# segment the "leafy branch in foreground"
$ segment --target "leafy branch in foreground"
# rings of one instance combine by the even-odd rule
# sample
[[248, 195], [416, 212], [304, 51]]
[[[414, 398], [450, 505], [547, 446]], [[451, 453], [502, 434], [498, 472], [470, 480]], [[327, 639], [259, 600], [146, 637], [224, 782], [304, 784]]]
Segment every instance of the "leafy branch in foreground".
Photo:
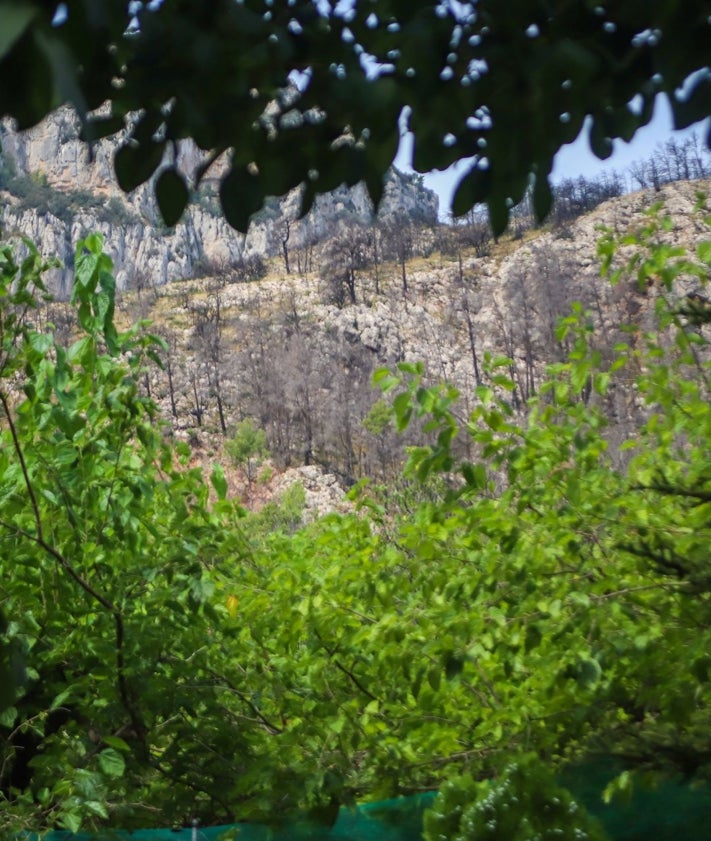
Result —
[[[32, 318], [35, 291], [43, 292], [41, 275], [47, 267], [30, 243], [28, 256], [18, 266], [10, 246], [3, 247], [0, 328], [3, 340], [0, 397], [4, 418], [0, 487], [0, 542], [3, 560], [2, 607], [7, 620], [3, 644], [23, 657], [25, 667], [2, 714], [1, 793], [7, 827], [59, 825], [76, 831], [83, 823], [125, 816], [125, 803], [140, 802], [149, 778], [169, 773], [175, 778], [175, 796], [180, 797], [183, 771], [178, 764], [166, 771], [164, 757], [176, 739], [195, 750], [189, 735], [178, 738], [180, 702], [169, 702], [168, 684], [179, 696], [184, 663], [200, 651], [216, 613], [207, 600], [215, 588], [225, 551], [217, 548], [207, 489], [196, 472], [175, 470], [175, 458], [162, 439], [155, 406], [139, 394], [138, 383], [156, 340], [133, 331], [119, 334], [113, 324], [114, 280], [99, 237], [92, 236], [78, 244], [73, 297], [81, 333], [69, 347], [59, 346], [50, 330], [36, 331]], [[219, 543], [237, 553], [240, 537], [234, 530]], [[222, 499], [223, 516], [232, 517], [232, 506]]]

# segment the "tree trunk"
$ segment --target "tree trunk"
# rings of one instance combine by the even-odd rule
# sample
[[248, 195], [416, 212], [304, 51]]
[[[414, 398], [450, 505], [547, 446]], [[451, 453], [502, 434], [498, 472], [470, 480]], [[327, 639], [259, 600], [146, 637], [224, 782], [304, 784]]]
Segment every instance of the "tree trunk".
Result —
[[288, 243], [290, 236], [290, 220], [285, 220], [285, 232], [281, 238], [282, 250], [286, 274], [290, 275], [290, 267], [288, 247]]
[[166, 367], [168, 378], [169, 392], [169, 396], [172, 415], [176, 420], [178, 416], [175, 398], [174, 382], [173, 377], [172, 366], [169, 355], [166, 363]]

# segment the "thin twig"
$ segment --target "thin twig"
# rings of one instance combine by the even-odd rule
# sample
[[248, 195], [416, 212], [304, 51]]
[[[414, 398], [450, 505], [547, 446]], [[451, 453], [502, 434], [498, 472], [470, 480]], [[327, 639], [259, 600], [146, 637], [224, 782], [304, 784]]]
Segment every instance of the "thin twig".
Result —
[[268, 719], [254, 703], [225, 676], [220, 674], [213, 670], [208, 668], [207, 670], [223, 689], [226, 689], [238, 697], [251, 711], [262, 724], [273, 736], [283, 732], [283, 728], [276, 725]]

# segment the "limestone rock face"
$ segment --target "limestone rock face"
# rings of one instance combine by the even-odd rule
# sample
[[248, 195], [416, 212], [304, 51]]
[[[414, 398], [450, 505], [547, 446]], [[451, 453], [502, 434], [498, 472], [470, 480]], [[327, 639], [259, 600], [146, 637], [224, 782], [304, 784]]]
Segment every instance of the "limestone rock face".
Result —
[[104, 235], [106, 252], [113, 258], [118, 286], [122, 289], [161, 285], [172, 280], [191, 277], [206, 260], [229, 263], [240, 259], [244, 251], [244, 241], [235, 236], [225, 223], [197, 209], [191, 209], [175, 228], [163, 231], [140, 220], [126, 224], [98, 218], [90, 211], [79, 210], [68, 218], [60, 218], [47, 211], [20, 207], [10, 196], [2, 206], [2, 226], [7, 236], [16, 234], [28, 237], [36, 243], [43, 254], [60, 256], [65, 268], [52, 271], [51, 288], [61, 296], [70, 291], [74, 249], [77, 241], [92, 231]]
[[111, 184], [111, 165], [108, 147], [96, 149], [93, 162], [89, 162], [89, 153], [78, 140], [76, 121], [70, 110], [59, 110], [52, 118], [45, 121], [40, 125], [21, 133], [15, 132], [7, 123], [2, 126], [2, 155], [11, 159], [21, 173], [44, 172], [53, 186], [69, 189], [93, 189], [105, 191], [118, 188]]
[[[254, 218], [246, 237], [233, 229], [222, 218], [215, 193], [221, 168], [219, 161], [211, 168], [202, 200], [192, 204], [179, 224], [169, 230], [163, 226], [153, 200], [151, 185], [144, 185], [126, 197], [115, 182], [112, 160], [119, 141], [111, 138], [94, 143], [91, 149], [78, 139], [78, 122], [72, 111], [63, 108], [29, 131], [18, 133], [7, 123], [0, 126], [2, 149], [2, 225], [6, 233], [30, 236], [45, 252], [57, 255], [67, 267], [53, 277], [54, 291], [64, 293], [69, 287], [74, 243], [91, 230], [103, 233], [114, 263], [120, 289], [142, 284], [156, 285], [227, 269], [252, 255], [268, 256], [278, 252], [288, 227], [290, 248], [317, 242], [328, 236], [338, 218], [364, 222], [372, 216], [372, 207], [364, 187], [342, 188], [319, 198], [306, 218], [297, 221], [299, 206], [298, 190], [274, 201]], [[389, 176], [380, 215], [404, 214], [436, 222], [438, 209], [436, 195], [423, 187], [420, 179], [394, 172]], [[180, 148], [179, 163], [184, 172], [191, 174], [205, 155], [188, 142]]]

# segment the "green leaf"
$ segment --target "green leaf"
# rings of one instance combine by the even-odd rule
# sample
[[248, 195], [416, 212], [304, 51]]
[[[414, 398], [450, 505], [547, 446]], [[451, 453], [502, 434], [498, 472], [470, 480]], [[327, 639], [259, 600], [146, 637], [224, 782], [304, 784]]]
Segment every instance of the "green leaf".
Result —
[[475, 164], [462, 178], [457, 186], [452, 205], [453, 216], [461, 216], [467, 213], [474, 205], [482, 203], [487, 200], [492, 184], [491, 169], [483, 169]]
[[536, 218], [539, 222], [543, 221], [548, 215], [553, 204], [553, 194], [547, 177], [539, 173], [536, 177], [533, 194], [533, 201], [534, 211]]
[[405, 392], [398, 395], [393, 402], [393, 408], [396, 420], [396, 429], [400, 432], [404, 431], [408, 427], [412, 414], [412, 406], [409, 393]]
[[526, 654], [529, 653], [540, 645], [543, 639], [543, 635], [538, 624], [527, 624], [526, 629], [524, 647]]
[[95, 800], [89, 800], [84, 802], [84, 807], [90, 812], [102, 818], [107, 819], [109, 818], [107, 807], [103, 802]]
[[77, 811], [72, 810], [70, 811], [62, 811], [60, 814], [60, 824], [67, 830], [72, 833], [77, 834], [81, 830], [82, 824], [82, 819], [80, 813]]
[[187, 186], [183, 177], [175, 168], [171, 167], [163, 170], [157, 179], [155, 187], [157, 201], [161, 215], [166, 226], [171, 227], [178, 223], [188, 203], [189, 195]]
[[78, 82], [76, 58], [62, 38], [57, 35], [39, 30], [34, 33], [36, 44], [44, 55], [51, 70], [58, 101], [72, 103], [80, 118], [84, 118], [88, 109], [85, 97]]
[[707, 240], [698, 244], [696, 250], [697, 255], [699, 259], [707, 265], [711, 266], [711, 241]]
[[17, 717], [17, 709], [12, 705], [0, 710], [0, 726], [8, 728], [13, 727]]
[[212, 485], [215, 490], [219, 500], [223, 500], [226, 498], [227, 490], [227, 481], [225, 477], [223, 469], [220, 465], [216, 465], [213, 469], [210, 478]]
[[479, 490], [485, 488], [487, 484], [487, 473], [486, 468], [483, 464], [479, 463], [473, 465], [469, 463], [464, 463], [461, 468], [462, 474], [467, 484], [470, 488]]
[[102, 739], [108, 746], [117, 750], [125, 752], [130, 752], [131, 749], [127, 742], [119, 737], [115, 736], [107, 736]]
[[125, 127], [125, 122], [122, 116], [93, 116], [89, 118], [83, 123], [80, 135], [81, 139], [89, 143], [118, 133]]
[[162, 162], [165, 149], [165, 141], [157, 141], [149, 140], [143, 143], [130, 140], [119, 148], [114, 157], [114, 168], [118, 183], [122, 190], [127, 193], [131, 192], [150, 178]]
[[385, 394], [400, 383], [399, 379], [392, 374], [389, 368], [380, 368], [375, 370], [372, 376], [372, 381], [373, 385], [377, 385]]
[[494, 236], [500, 236], [507, 228], [509, 216], [509, 209], [506, 197], [497, 194], [491, 193], [488, 200], [487, 204], [490, 222]]
[[50, 709], [54, 710], [64, 705], [66, 700], [71, 697], [72, 693], [71, 688], [67, 688], [59, 693], [53, 700]]
[[347, 723], [346, 717], [341, 715], [328, 722], [328, 729], [337, 735], [339, 735], [343, 732], [344, 728]]
[[92, 294], [95, 290], [98, 279], [99, 256], [93, 253], [81, 253], [76, 261], [74, 279], [74, 291], [75, 299], [86, 300], [86, 297], [80, 296], [80, 290], [86, 290]]
[[628, 803], [633, 793], [634, 783], [633, 775], [628, 771], [624, 771], [608, 783], [603, 792], [603, 800], [607, 805], [617, 800]]
[[30, 334], [29, 339], [31, 347], [40, 354], [45, 355], [53, 346], [53, 339], [51, 335], [34, 332]]
[[8, 52], [27, 29], [37, 14], [38, 10], [34, 3], [18, 0], [6, 0], [6, 2], [0, 2], [0, 60]]
[[119, 778], [124, 775], [125, 767], [125, 761], [123, 757], [115, 748], [110, 747], [101, 751], [98, 755], [98, 762], [102, 773], [111, 778]]
[[227, 220], [231, 226], [243, 233], [247, 232], [251, 216], [262, 208], [265, 198], [265, 194], [258, 177], [251, 174], [245, 167], [232, 167], [222, 180], [220, 186], [220, 201]]
[[598, 118], [592, 121], [589, 133], [589, 138], [590, 146], [594, 154], [599, 158], [603, 160], [609, 158], [613, 151], [613, 145], [612, 141], [607, 135], [607, 131], [603, 121]]
[[445, 673], [447, 680], [452, 680], [461, 674], [464, 666], [464, 661], [462, 657], [458, 655], [452, 654], [445, 659]]
[[427, 680], [431, 688], [434, 692], [438, 692], [441, 685], [442, 672], [440, 668], [436, 666], [431, 666], [427, 672]]
[[588, 658], [583, 660], [578, 664], [577, 671], [577, 679], [580, 685], [586, 689], [593, 689], [598, 683], [602, 675], [602, 671], [599, 663], [596, 659]]

